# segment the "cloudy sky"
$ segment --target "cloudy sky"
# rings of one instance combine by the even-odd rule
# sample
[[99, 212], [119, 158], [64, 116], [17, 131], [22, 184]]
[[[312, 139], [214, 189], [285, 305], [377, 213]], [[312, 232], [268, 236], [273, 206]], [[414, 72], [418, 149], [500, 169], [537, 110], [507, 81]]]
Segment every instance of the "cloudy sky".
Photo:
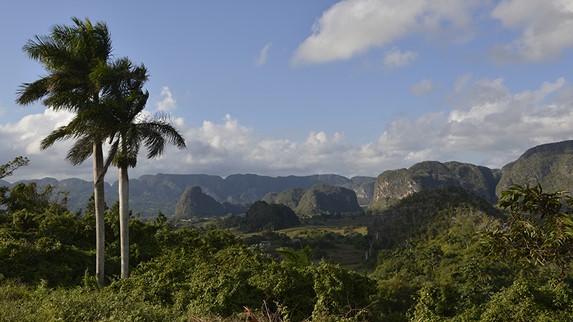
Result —
[[[72, 119], [69, 113], [52, 111], [39, 104], [21, 107], [14, 103], [19, 84], [36, 80], [45, 70], [22, 52], [22, 45], [35, 35], [47, 35], [54, 24], [71, 24], [71, 16], [106, 22], [113, 38], [115, 58], [127, 56], [134, 62], [146, 64], [151, 76], [146, 88], [150, 93], [148, 112], [166, 112], [188, 142], [185, 150], [169, 149], [161, 159], [147, 160], [141, 155], [137, 168], [131, 171], [132, 177], [158, 173], [201, 173], [225, 176], [236, 172], [276, 176], [327, 173], [376, 176], [385, 170], [406, 167], [423, 160], [459, 161], [500, 168], [534, 145], [573, 138], [573, 2], [569, 0], [411, 0], [167, 1], [8, 1], [0, 12], [0, 164], [25, 154], [32, 162], [9, 179], [91, 177], [91, 160], [75, 168], [63, 160], [70, 143], [61, 143], [41, 152], [38, 144], [48, 133]], [[115, 171], [111, 171], [106, 180], [114, 181]]]

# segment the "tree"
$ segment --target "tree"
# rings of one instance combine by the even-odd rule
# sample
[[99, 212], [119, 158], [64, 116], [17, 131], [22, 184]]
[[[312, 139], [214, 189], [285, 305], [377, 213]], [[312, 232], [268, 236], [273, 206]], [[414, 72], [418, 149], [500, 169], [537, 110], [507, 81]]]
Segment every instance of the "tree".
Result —
[[106, 98], [106, 102], [112, 112], [115, 129], [110, 133], [110, 142], [114, 141], [109, 155], [114, 156], [113, 163], [119, 168], [119, 199], [121, 270], [121, 278], [127, 278], [129, 274], [129, 186], [128, 167], [136, 167], [138, 154], [142, 143], [148, 149], [147, 158], [154, 158], [163, 154], [166, 143], [170, 143], [180, 148], [185, 147], [185, 140], [171, 125], [165, 117], [146, 118], [142, 116], [148, 97], [148, 92], [142, 89], [143, 84], [147, 79], [147, 70], [143, 65], [134, 67], [128, 59], [121, 59], [114, 64], [112, 76], [117, 76], [114, 81]]
[[264, 201], [257, 201], [250, 206], [243, 219], [240, 228], [245, 231], [261, 231], [265, 229], [282, 229], [300, 225], [300, 221], [298, 217], [291, 208], [281, 204], [269, 204]]
[[[106, 126], [106, 122], [96, 122], [100, 119], [89, 120], [89, 116], [102, 111], [104, 107], [100, 102], [103, 85], [100, 77], [108, 64], [112, 53], [111, 39], [106, 25], [101, 22], [93, 24], [87, 19], [83, 21], [77, 18], [72, 18], [73, 26], [57, 25], [52, 28], [50, 35], [36, 36], [28, 41], [23, 48], [30, 58], [41, 63], [49, 74], [31, 83], [23, 83], [18, 91], [17, 103], [25, 106], [41, 99], [44, 105], [55, 110], [68, 110], [76, 113], [73, 123], [57, 130], [60, 135], [77, 139], [74, 148], [80, 149], [85, 157], [93, 155], [93, 169], [96, 227], [96, 277], [101, 286], [104, 282], [104, 184], [103, 177], [105, 173], [103, 158], [102, 143], [106, 137], [103, 132]], [[81, 158], [75, 159], [69, 154], [67, 158], [74, 164], [82, 163]], [[44, 141], [43, 148], [49, 147], [54, 141]], [[90, 127], [79, 127], [89, 122]], [[91, 145], [91, 151], [85, 147]]]
[[13, 160], [3, 165], [0, 165], [0, 179], [4, 178], [13, 174], [14, 171], [20, 167], [25, 166], [27, 166], [29, 162], [28, 158], [22, 156], [18, 156]]
[[573, 199], [566, 191], [559, 191], [552, 193], [545, 193], [540, 185], [534, 187], [514, 185], [507, 190], [502, 192], [498, 206], [507, 210], [508, 214], [507, 222], [500, 227], [488, 232], [485, 237], [485, 242], [491, 254], [509, 259], [521, 265], [525, 273], [534, 268], [544, 266], [557, 268], [563, 278], [567, 268], [573, 259]]

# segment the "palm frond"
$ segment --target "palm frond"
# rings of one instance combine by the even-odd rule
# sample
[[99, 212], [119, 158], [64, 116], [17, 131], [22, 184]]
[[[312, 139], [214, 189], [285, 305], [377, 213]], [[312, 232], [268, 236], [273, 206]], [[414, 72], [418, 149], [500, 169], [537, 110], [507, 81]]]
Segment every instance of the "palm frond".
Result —
[[42, 140], [40, 145], [40, 149], [44, 150], [53, 145], [55, 142], [68, 139], [76, 134], [72, 132], [68, 126], [63, 126], [53, 131], [46, 137]]
[[17, 97], [16, 102], [20, 105], [28, 105], [32, 103], [41, 99], [49, 93], [49, 77], [44, 77], [32, 83], [24, 83], [20, 85], [17, 91]]
[[70, 149], [67, 154], [66, 159], [73, 165], [78, 165], [82, 163], [92, 155], [93, 151], [93, 146], [94, 142], [93, 138], [88, 135], [85, 135], [76, 140], [76, 141]]

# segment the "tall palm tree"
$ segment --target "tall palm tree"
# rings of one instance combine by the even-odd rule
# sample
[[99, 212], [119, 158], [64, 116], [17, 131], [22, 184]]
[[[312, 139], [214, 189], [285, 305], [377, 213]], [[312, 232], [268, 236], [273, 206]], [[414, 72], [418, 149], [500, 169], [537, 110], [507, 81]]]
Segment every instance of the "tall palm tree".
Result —
[[[99, 284], [104, 285], [104, 254], [105, 250], [104, 229], [104, 184], [103, 177], [105, 173], [103, 158], [102, 142], [105, 138], [106, 122], [97, 123], [86, 119], [93, 111], [103, 109], [104, 105], [100, 104], [100, 97], [102, 90], [102, 83], [98, 80], [102, 70], [107, 67], [112, 53], [111, 39], [106, 25], [100, 22], [93, 24], [87, 19], [83, 21], [77, 18], [72, 18], [73, 26], [55, 25], [48, 36], [36, 36], [28, 41], [23, 48], [30, 58], [40, 62], [49, 74], [33, 82], [22, 84], [18, 92], [17, 103], [27, 105], [40, 100], [48, 107], [54, 110], [67, 110], [77, 113], [73, 123], [65, 129], [59, 129], [61, 135], [64, 131], [78, 140], [74, 147], [82, 147], [85, 156], [93, 155], [94, 196], [95, 203], [96, 233], [96, 276]], [[82, 128], [78, 125], [90, 123], [89, 127]], [[91, 145], [91, 152], [85, 149], [86, 144]], [[69, 161], [75, 164], [82, 158]], [[89, 136], [86, 132], [87, 128], [92, 131]]]
[[143, 143], [147, 151], [147, 158], [154, 158], [160, 156], [164, 151], [167, 142], [181, 148], [185, 148], [185, 140], [171, 124], [165, 116], [151, 118], [142, 116], [149, 95], [147, 91], [142, 91], [143, 84], [147, 79], [147, 70], [143, 65], [134, 68], [128, 59], [118, 61], [115, 67], [119, 70], [123, 69], [124, 73], [116, 71], [112, 75], [120, 75], [115, 86], [110, 87], [111, 91], [108, 96], [116, 128], [110, 137], [111, 147], [110, 156], [114, 156], [113, 163], [119, 168], [119, 201], [120, 223], [121, 273], [121, 278], [127, 278], [129, 274], [129, 185], [128, 168], [136, 166], [140, 148]]

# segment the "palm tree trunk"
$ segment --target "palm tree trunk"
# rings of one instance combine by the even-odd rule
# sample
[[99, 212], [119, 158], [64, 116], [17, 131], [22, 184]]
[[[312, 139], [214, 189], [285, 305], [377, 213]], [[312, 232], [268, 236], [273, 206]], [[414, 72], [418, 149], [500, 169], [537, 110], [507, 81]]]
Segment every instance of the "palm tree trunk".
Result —
[[127, 278], [129, 275], [129, 188], [128, 169], [127, 165], [121, 165], [119, 168], [119, 202], [120, 224], [120, 238], [121, 260], [121, 278]]
[[100, 174], [103, 170], [103, 154], [101, 142], [94, 142], [93, 147], [93, 155], [94, 195], [95, 210], [96, 230], [96, 277], [99, 285], [103, 287], [105, 279], [104, 271], [105, 255], [105, 216], [104, 181]]

